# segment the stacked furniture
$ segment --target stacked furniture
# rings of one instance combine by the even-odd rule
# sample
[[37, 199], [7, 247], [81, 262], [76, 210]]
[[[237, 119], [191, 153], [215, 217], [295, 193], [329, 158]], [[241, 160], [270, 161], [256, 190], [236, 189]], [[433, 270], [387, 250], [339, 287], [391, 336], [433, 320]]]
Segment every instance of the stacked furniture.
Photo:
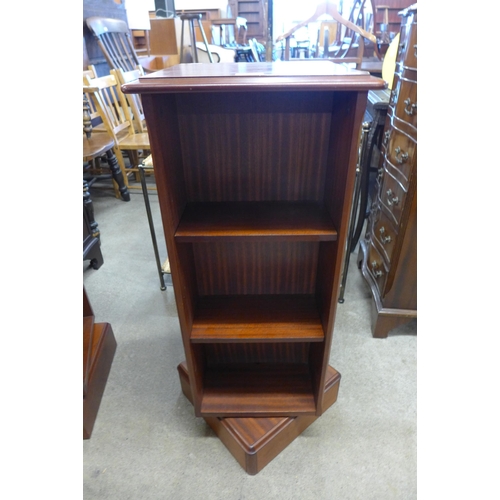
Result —
[[354, 186], [359, 133], [369, 90], [384, 88], [384, 80], [325, 61], [306, 62], [201, 64], [176, 66], [144, 77], [123, 86], [123, 92], [141, 94], [149, 132], [162, 218], [186, 361], [178, 366], [182, 390], [194, 405], [195, 416], [203, 417], [247, 472], [255, 475], [336, 400], [341, 375], [328, 365]]
[[415, 4], [400, 13], [402, 17], [399, 48], [383, 140], [382, 153], [383, 162], [378, 175], [365, 237], [360, 243], [360, 252], [358, 260], [363, 276], [370, 285], [373, 297], [372, 314], [372, 332], [374, 337], [386, 338], [390, 330], [417, 317], [417, 5]]

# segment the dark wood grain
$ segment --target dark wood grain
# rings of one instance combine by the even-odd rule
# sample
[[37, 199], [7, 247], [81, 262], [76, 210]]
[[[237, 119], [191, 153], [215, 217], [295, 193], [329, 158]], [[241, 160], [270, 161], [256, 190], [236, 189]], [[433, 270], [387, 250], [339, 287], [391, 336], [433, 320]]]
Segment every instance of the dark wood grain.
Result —
[[194, 264], [199, 295], [282, 294], [314, 294], [315, 290], [316, 277], [318, 270], [318, 256], [319, 248], [326, 243], [308, 242], [290, 242], [284, 241], [272, 242], [252, 241], [204, 243], [192, 245], [194, 254]]
[[249, 363], [267, 363], [308, 364], [310, 343], [308, 342], [280, 342], [267, 342], [251, 343], [245, 342], [200, 344], [204, 349], [204, 356], [206, 367], [216, 367], [222, 365], [234, 364], [235, 365]]
[[203, 297], [199, 302], [196, 310], [191, 337], [192, 342], [233, 342], [237, 340], [258, 342], [274, 342], [278, 340], [289, 341], [321, 341], [325, 339], [314, 296], [272, 295], [265, 295], [251, 296], [244, 296]]
[[[315, 416], [304, 415], [292, 417], [249, 417], [245, 418], [235, 417], [224, 418], [216, 417], [204, 417], [206, 421], [233, 456], [248, 474], [254, 475], [258, 473], [280, 453], [298, 436], [318, 418]], [[341, 376], [336, 370], [329, 366], [327, 371], [326, 382], [324, 389], [323, 407], [324, 411], [336, 402]], [[185, 396], [193, 403], [193, 400], [186, 363], [181, 363], [178, 367], [178, 371], [182, 389]]]
[[[181, 65], [123, 86], [125, 92], [142, 94], [150, 141], [166, 240], [196, 416], [231, 414], [240, 416], [310, 414], [322, 414], [324, 391], [355, 173], [359, 132], [368, 90], [385, 88], [384, 82], [363, 72], [351, 71], [328, 62], [289, 63]], [[255, 362], [264, 365], [264, 371], [251, 369]], [[286, 365], [300, 368], [301, 372], [287, 372]]]
[[360, 242], [358, 264], [372, 292], [372, 335], [377, 338], [386, 338], [392, 329], [417, 317], [417, 91], [417, 5], [403, 12], [400, 31], [400, 44], [396, 64], [395, 76], [384, 133], [382, 164], [364, 240]]
[[266, 63], [232, 63], [214, 64], [206, 63], [177, 65], [148, 75], [137, 82], [126, 84], [123, 88], [125, 93], [142, 93], [163, 94], [168, 92], [193, 94], [199, 92], [207, 92], [216, 93], [233, 91], [244, 92], [281, 92], [291, 89], [302, 91], [324, 90], [331, 91], [365, 91], [385, 88], [385, 82], [381, 79], [370, 76], [367, 72], [354, 70], [328, 61], [296, 61], [294, 62]]
[[220, 202], [216, 203], [188, 203], [175, 234], [176, 240], [180, 242], [195, 242], [216, 240], [236, 241], [244, 237], [252, 238], [252, 242], [259, 239], [276, 241], [280, 240], [317, 241], [332, 241], [337, 239], [337, 232], [324, 206], [318, 203], [310, 202]]
[[95, 323], [92, 336], [91, 357], [88, 379], [86, 386], [85, 395], [83, 399], [83, 438], [88, 440], [91, 436], [105, 388], [116, 349], [116, 341], [110, 323]]
[[253, 94], [251, 100], [238, 93], [177, 95], [177, 101], [183, 158], [183, 168], [189, 201], [322, 201], [330, 125], [332, 94], [324, 92], [299, 93], [284, 90], [280, 93], [262, 92]]
[[251, 364], [221, 366], [207, 369], [205, 375], [205, 383], [201, 406], [201, 413], [205, 416], [244, 416], [250, 414], [257, 416], [281, 416], [305, 414], [315, 414], [316, 408], [311, 379], [308, 366], [303, 364]]

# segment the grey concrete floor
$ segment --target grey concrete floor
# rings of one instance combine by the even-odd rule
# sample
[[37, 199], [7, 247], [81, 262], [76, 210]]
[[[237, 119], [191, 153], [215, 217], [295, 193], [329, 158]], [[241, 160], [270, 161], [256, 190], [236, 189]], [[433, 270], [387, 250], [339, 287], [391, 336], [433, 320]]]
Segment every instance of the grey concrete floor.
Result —
[[[370, 330], [370, 292], [356, 265], [356, 251], [351, 257], [344, 303], [338, 305], [330, 362], [342, 375], [338, 401], [256, 476], [248, 476], [202, 418], [195, 418], [191, 404], [182, 395], [176, 368], [184, 358], [173, 288], [160, 289], [143, 198], [140, 190], [132, 190], [131, 202], [118, 201], [110, 189], [92, 187], [91, 192], [102, 241], [103, 265], [98, 271], [83, 265], [83, 280], [97, 320], [111, 323], [118, 345], [91, 439], [83, 442], [83, 478], [85, 499], [147, 500], [166, 499], [178, 500], [271, 499], [411, 500], [417, 498], [417, 326], [415, 321], [393, 330], [387, 339], [373, 339]], [[162, 259], [166, 254], [156, 194], [150, 194]]]

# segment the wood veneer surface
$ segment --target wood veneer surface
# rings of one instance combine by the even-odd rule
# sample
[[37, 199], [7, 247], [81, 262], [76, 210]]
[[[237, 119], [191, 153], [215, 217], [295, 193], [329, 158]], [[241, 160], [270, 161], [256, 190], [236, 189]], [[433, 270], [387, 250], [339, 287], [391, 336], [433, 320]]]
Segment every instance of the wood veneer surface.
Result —
[[273, 342], [278, 340], [289, 341], [321, 341], [325, 339], [314, 296], [272, 295], [205, 297], [200, 299], [195, 314], [191, 336], [192, 342], [229, 342], [237, 340], [267, 342]]
[[249, 414], [267, 416], [280, 416], [304, 414], [314, 414], [316, 409], [311, 378], [308, 364], [290, 364], [278, 363], [276, 364], [252, 364], [230, 365], [207, 369], [204, 378], [204, 390], [201, 405], [201, 411], [204, 416], [244, 416]]
[[176, 241], [184, 242], [209, 241], [213, 239], [237, 240], [243, 237], [251, 237], [253, 241], [260, 238], [267, 239], [271, 238], [275, 241], [280, 239], [306, 241], [317, 241], [336, 240], [337, 232], [324, 206], [318, 203], [310, 202], [220, 202], [218, 203], [191, 203], [186, 207], [180, 224], [175, 234]]

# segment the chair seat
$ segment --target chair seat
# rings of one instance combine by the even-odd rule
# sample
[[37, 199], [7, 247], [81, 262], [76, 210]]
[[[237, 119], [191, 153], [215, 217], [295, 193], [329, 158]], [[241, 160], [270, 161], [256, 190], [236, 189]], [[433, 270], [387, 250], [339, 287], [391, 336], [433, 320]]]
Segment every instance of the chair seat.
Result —
[[114, 142], [113, 138], [109, 135], [104, 133], [91, 134], [90, 140], [84, 134], [83, 139], [83, 157], [84, 161], [89, 161], [99, 156], [103, 155], [106, 151], [114, 147]]
[[138, 133], [134, 134], [126, 135], [123, 137], [118, 136], [119, 143], [122, 150], [132, 149], [149, 149], [149, 138], [148, 133]]

